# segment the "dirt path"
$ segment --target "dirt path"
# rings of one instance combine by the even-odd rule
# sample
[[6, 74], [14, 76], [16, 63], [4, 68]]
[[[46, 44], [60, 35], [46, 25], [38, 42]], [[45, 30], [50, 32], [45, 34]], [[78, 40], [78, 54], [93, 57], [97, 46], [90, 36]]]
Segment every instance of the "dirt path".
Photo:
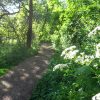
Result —
[[50, 46], [51, 45], [43, 44], [40, 49], [39, 54], [34, 57], [30, 58], [26, 60], [22, 63], [17, 66], [12, 70], [7, 73], [6, 75], [1, 78], [0, 79], [0, 100], [29, 100], [30, 97], [32, 93], [33, 87], [34, 89], [36, 85], [38, 80], [42, 78], [41, 77], [43, 73], [44, 72], [45, 72], [49, 63], [48, 61], [53, 53], [53, 51]]

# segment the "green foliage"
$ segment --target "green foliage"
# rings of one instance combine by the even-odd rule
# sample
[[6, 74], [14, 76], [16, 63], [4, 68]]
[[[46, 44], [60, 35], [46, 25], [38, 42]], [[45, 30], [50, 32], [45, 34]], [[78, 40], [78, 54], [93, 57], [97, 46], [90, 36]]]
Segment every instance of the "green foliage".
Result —
[[[92, 96], [99, 92], [100, 92], [100, 67], [99, 69], [100, 64], [100, 27], [96, 27], [100, 25], [100, 1], [98, 0], [34, 0], [33, 5], [33, 33], [36, 35], [31, 38], [35, 37], [35, 38], [32, 42], [32, 47], [31, 49], [27, 49], [25, 43], [26, 45], [28, 25], [27, 23], [29, 22], [28, 16], [29, 12], [28, 2], [25, 0], [19, 3], [22, 3], [20, 10], [20, 13], [16, 14], [13, 16], [3, 16], [1, 15], [7, 12], [5, 8], [3, 0], [2, 2], [1, 0], [0, 25], [0, 75], [2, 75], [8, 71], [10, 66], [13, 66], [17, 64], [21, 61], [28, 57], [32, 56], [38, 50], [39, 46], [38, 46], [40, 42], [51, 42], [56, 51], [57, 51], [53, 57], [52, 56], [51, 62], [49, 66], [49, 70], [40, 82], [34, 92], [31, 100], [89, 100], [93, 97]], [[12, 3], [12, 0], [5, 2], [7, 4]], [[65, 49], [62, 53], [62, 57], [60, 56], [61, 52], [64, 48]], [[93, 30], [94, 28], [94, 32], [90, 32], [90, 30]], [[19, 2], [15, 2], [15, 4], [17, 3]], [[73, 45], [75, 45], [74, 47], [73, 49]]]
[[26, 50], [28, 49], [24, 46], [20, 45], [16, 45], [12, 46], [13, 45], [6, 44], [6, 46], [4, 45], [5, 46], [1, 45], [2, 47], [0, 51], [1, 52], [0, 55], [0, 66], [12, 66], [17, 64], [24, 59], [34, 54], [36, 49], [32, 50], [34, 49]]
[[[63, 60], [58, 56], [57, 55], [59, 54], [56, 54], [51, 60], [51, 65], [49, 66], [52, 66], [58, 63], [67, 63], [67, 66], [62, 70], [58, 69], [54, 71], [53, 72], [53, 67], [51, 67], [41, 80], [37, 86], [35, 91], [33, 91], [33, 94], [31, 99], [29, 100], [90, 100], [92, 96], [99, 92], [100, 82], [100, 78], [97, 78], [97, 77], [100, 73], [100, 71], [95, 69], [94, 68], [93, 66], [89, 66], [78, 64], [72, 61], [68, 60], [67, 61]], [[99, 73], [98, 74], [98, 75], [95, 74]]]
[[[100, 24], [100, 12], [99, 14], [100, 10], [100, 2], [99, 2], [96, 0], [92, 1], [88, 0], [87, 1], [81, 0], [73, 1], [75, 0], [67, 0], [67, 8], [62, 8], [62, 12], [60, 13], [58, 21], [61, 22], [56, 26], [59, 27], [55, 30], [54, 34], [57, 34], [59, 38], [58, 38], [60, 42], [61, 47], [65, 48], [66, 46], [75, 45], [82, 48], [83, 45], [86, 40], [87, 42], [87, 36], [90, 30], [92, 30], [92, 29]], [[57, 44], [56, 41], [57, 40], [54, 40], [55, 45]]]
[[0, 76], [3, 76], [6, 72], [7, 74], [7, 70], [8, 72], [9, 68], [0, 68]]
[[[46, 75], [45, 74], [42, 80], [41, 80], [36, 89], [33, 93], [31, 100], [69, 100], [90, 100], [92, 97], [93, 96], [99, 92], [100, 92], [100, 72], [99, 68], [100, 62], [100, 47], [99, 38], [97, 38], [99, 33], [97, 30], [100, 30], [97, 26], [94, 30], [89, 33], [89, 38], [93, 36], [90, 41], [94, 42], [94, 48], [91, 48], [94, 52], [82, 52], [80, 52], [84, 50], [79, 50], [76, 49], [76, 46], [71, 46], [63, 51], [61, 55], [63, 57], [60, 57], [60, 53], [58, 52], [55, 54], [51, 61], [51, 63], [49, 69], [49, 70]], [[90, 49], [90, 48], [87, 48], [87, 51], [89, 51]], [[90, 46], [93, 43], [91, 42]], [[94, 41], [95, 39], [97, 41]], [[97, 32], [98, 34], [96, 34]], [[88, 43], [90, 43], [89, 41]], [[87, 46], [89, 46], [88, 44]], [[84, 47], [85, 49], [85, 46]]]
[[33, 48], [29, 49], [28, 49], [23, 45], [19, 45], [15, 44], [17, 45], [5, 44], [6, 45], [2, 44], [0, 46], [0, 76], [4, 75], [11, 67], [16, 65], [25, 59], [32, 56], [36, 54], [38, 49], [37, 47], [33, 46]]

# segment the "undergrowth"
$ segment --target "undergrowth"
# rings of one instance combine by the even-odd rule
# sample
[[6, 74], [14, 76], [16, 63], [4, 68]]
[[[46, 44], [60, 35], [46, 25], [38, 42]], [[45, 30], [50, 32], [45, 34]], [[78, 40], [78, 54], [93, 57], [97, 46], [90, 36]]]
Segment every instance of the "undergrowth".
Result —
[[37, 48], [34, 47], [30, 49], [28, 49], [24, 46], [22, 45], [18, 45], [4, 44], [5, 45], [1, 44], [0, 47], [0, 76], [4, 75], [10, 68], [13, 68], [11, 67], [16, 65], [27, 58], [32, 56], [36, 54], [37, 52]]
[[[79, 64], [74, 62], [75, 61], [65, 60], [61, 58], [63, 57], [60, 57], [61, 52], [57, 52], [52, 58], [49, 67], [48, 71], [43, 77], [38, 84], [36, 88], [33, 92], [33, 94], [30, 100], [89, 100], [93, 97], [92, 96], [99, 92], [100, 82], [96, 77], [96, 73], [93, 68], [90, 68], [93, 66], [88, 66]], [[67, 66], [63, 69], [57, 68], [59, 69], [53, 70], [55, 65], [59, 64], [60, 63], [67, 64]], [[96, 61], [97, 63], [97, 60]], [[98, 72], [99, 74], [99, 71]]]

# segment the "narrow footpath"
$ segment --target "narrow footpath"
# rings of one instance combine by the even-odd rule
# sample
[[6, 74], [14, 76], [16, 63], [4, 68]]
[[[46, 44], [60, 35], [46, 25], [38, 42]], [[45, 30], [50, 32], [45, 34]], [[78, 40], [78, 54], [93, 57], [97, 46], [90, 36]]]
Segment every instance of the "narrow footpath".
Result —
[[38, 54], [35, 56], [28, 59], [24, 61], [18, 65], [16, 66], [11, 70], [4, 76], [0, 78], [0, 100], [29, 100], [30, 96], [31, 97], [33, 89], [36, 87], [38, 80], [42, 78], [43, 73], [46, 72], [49, 62], [50, 59], [53, 54], [54, 51], [52, 49], [50, 45], [45, 43], [46, 44], [41, 45], [41, 47]]

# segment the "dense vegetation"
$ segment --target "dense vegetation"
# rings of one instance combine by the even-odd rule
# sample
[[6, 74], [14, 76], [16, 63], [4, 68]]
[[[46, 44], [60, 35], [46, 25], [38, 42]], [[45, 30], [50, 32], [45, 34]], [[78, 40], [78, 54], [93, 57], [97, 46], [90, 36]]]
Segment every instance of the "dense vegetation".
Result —
[[[25, 58], [29, 57], [35, 53], [39, 47], [39, 43], [44, 42], [51, 42], [54, 49], [55, 49], [55, 53], [51, 60], [48, 71], [40, 81], [36, 89], [33, 93], [31, 100], [89, 100], [96, 94], [100, 92], [100, 1], [98, 0], [32, 0], [21, 0], [14, 0], [14, 2], [11, 0], [9, 1], [2, 1], [0, 4], [0, 74], [2, 74], [9, 69], [9, 67], [17, 64]], [[12, 13], [11, 10], [15, 4], [17, 7]], [[12, 5], [10, 11], [6, 9], [10, 5]]]

